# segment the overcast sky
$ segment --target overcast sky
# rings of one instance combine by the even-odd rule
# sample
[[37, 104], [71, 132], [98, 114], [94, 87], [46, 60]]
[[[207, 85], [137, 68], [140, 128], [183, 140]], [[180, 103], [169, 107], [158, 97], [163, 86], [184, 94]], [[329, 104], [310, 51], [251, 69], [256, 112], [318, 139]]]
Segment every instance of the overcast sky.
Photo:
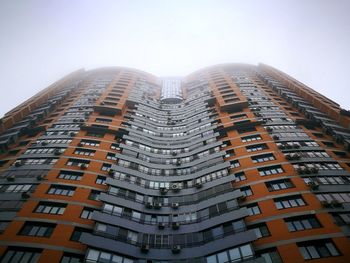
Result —
[[337, 102], [344, 108], [350, 109], [350, 90], [349, 86], [350, 70], [350, 0], [314, 0], [274, 1], [256, 0], [235, 1], [214, 0], [210, 1], [180, 0], [107, 1], [67, 0], [0, 0], [0, 117], [6, 112], [65, 75], [79, 68], [89, 69], [107, 66], [124, 66], [137, 68], [161, 76], [184, 76], [196, 70], [213, 64], [229, 62], [241, 62], [255, 64], [266, 63], [283, 71]]

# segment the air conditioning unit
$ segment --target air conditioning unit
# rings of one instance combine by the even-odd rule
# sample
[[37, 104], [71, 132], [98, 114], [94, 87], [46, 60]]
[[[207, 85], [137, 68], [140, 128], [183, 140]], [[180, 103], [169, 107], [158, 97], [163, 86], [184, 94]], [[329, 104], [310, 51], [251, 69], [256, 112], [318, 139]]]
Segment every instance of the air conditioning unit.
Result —
[[39, 181], [41, 181], [45, 178], [44, 177], [43, 175], [39, 175], [35, 178]]
[[54, 151], [54, 155], [57, 155], [55, 156], [62, 154], [62, 153], [61, 149], [55, 149]]
[[306, 168], [304, 167], [299, 167], [298, 169], [297, 167], [297, 172], [300, 174], [304, 174], [306, 172]]
[[311, 173], [318, 173], [319, 169], [316, 167], [312, 167], [310, 170]]
[[30, 196], [31, 195], [27, 192], [23, 192], [21, 195], [22, 199], [28, 199]]
[[166, 194], [168, 190], [164, 187], [161, 187], [160, 189], [160, 193], [163, 195], [165, 195]]
[[18, 160], [14, 163], [15, 167], [19, 167], [23, 165], [23, 164], [22, 160]]
[[142, 244], [140, 248], [141, 250], [141, 252], [146, 253], [148, 252], [150, 248], [148, 244]]
[[342, 203], [335, 199], [331, 201], [331, 205], [335, 208], [338, 208], [343, 206]]
[[153, 208], [153, 203], [151, 202], [146, 202], [145, 206], [147, 207], [145, 208]]
[[201, 188], [202, 186], [202, 182], [198, 181], [195, 183], [196, 188]]
[[160, 229], [164, 229], [165, 227], [165, 223], [161, 222], [158, 223], [158, 228]]
[[291, 154], [286, 154], [285, 157], [287, 160], [292, 160], [293, 159]]
[[171, 183], [171, 188], [174, 192], [178, 192], [180, 189], [180, 187], [178, 183], [173, 183], [172, 185]]
[[180, 225], [180, 223], [178, 222], [173, 222], [172, 225], [172, 229], [176, 230], [179, 229]]
[[301, 157], [301, 155], [297, 153], [293, 153], [295, 154], [291, 154], [292, 159], [295, 160], [299, 160]]
[[[292, 149], [293, 147], [293, 145], [289, 143], [286, 143], [285, 146], [286, 149]], [[277, 135], [277, 137], [278, 137], [278, 136]]]
[[175, 255], [176, 254], [180, 253], [181, 249], [181, 246], [179, 245], [173, 245], [172, 247], [172, 251]]
[[176, 202], [172, 202], [174, 203], [171, 203], [171, 207], [174, 209], [178, 209], [179, 205], [180, 204]]
[[161, 209], [162, 205], [162, 203], [156, 202], [155, 201], [154, 205], [153, 205], [155, 209]]
[[328, 208], [332, 206], [331, 202], [327, 201], [321, 201], [321, 205], [326, 208]]
[[240, 202], [242, 202], [246, 200], [246, 196], [244, 195], [241, 196], [236, 199]]
[[281, 144], [278, 148], [282, 150], [286, 148], [286, 145], [285, 144]]
[[83, 164], [80, 165], [80, 169], [85, 170], [87, 167], [87, 165], [83, 163]]
[[311, 181], [306, 184], [313, 190], [317, 190], [319, 187], [320, 186], [316, 183], [317, 182]]

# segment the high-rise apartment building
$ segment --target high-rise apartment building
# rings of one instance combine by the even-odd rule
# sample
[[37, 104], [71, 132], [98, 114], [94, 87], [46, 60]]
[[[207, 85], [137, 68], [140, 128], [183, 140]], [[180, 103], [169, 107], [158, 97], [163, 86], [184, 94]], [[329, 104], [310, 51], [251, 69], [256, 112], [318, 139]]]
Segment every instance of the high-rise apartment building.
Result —
[[276, 263], [313, 262], [350, 262], [350, 112], [341, 109], [339, 105], [278, 70], [265, 65], [224, 64], [203, 69], [183, 78], [159, 78], [141, 71], [125, 68], [105, 68], [89, 71], [79, 70], [65, 77], [6, 114], [0, 123], [0, 263], [23, 263], [75, 263], [79, 262], [100, 263], [155, 263], [178, 262], [213, 263], [236, 262]]

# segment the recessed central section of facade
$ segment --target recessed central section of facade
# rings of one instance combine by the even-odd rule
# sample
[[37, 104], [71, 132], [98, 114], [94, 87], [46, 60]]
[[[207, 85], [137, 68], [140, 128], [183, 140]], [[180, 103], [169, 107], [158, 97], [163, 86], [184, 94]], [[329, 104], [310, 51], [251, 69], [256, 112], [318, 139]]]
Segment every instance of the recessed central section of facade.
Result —
[[172, 104], [170, 103], [179, 103], [183, 100], [182, 81], [183, 78], [177, 77], [170, 77], [166, 78], [162, 78], [161, 81], [161, 96], [160, 98], [161, 102]]

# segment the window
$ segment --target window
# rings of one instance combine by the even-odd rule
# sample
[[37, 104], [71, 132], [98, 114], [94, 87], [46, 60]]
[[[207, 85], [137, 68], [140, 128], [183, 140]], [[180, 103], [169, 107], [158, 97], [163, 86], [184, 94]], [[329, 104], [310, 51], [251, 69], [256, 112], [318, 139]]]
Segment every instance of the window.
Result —
[[76, 148], [74, 152], [72, 153], [79, 155], [90, 156], [94, 156], [95, 154], [95, 150], [86, 149], [82, 148]]
[[107, 153], [106, 157], [107, 158], [105, 159], [112, 160], [116, 161], [117, 159], [117, 158], [114, 153]]
[[293, 217], [285, 219], [284, 219], [289, 231], [291, 232], [305, 230], [310, 229], [317, 228], [321, 227], [321, 225], [317, 219], [315, 215], [305, 215], [303, 216]]
[[71, 166], [88, 167], [90, 162], [89, 160], [77, 159], [70, 158], [67, 162], [66, 164], [67, 166]]
[[247, 118], [247, 115], [245, 114], [240, 114], [236, 115], [230, 116], [230, 119], [235, 120], [233, 119]]
[[67, 186], [59, 185], [52, 185], [47, 193], [50, 194], [56, 195], [73, 196], [73, 195], [75, 191], [76, 187]]
[[260, 176], [263, 176], [275, 174], [283, 173], [284, 171], [281, 166], [277, 165], [278, 166], [272, 166], [260, 168], [258, 168], [258, 173], [259, 171]]
[[110, 149], [116, 150], [120, 150], [119, 145], [114, 143], [115, 144], [111, 144]]
[[81, 180], [81, 179], [83, 175], [83, 173], [72, 171], [61, 171], [58, 177], [56, 178], [67, 180]]
[[84, 262], [83, 257], [82, 255], [78, 255], [65, 252], [63, 255], [62, 259], [61, 259], [60, 263], [82, 263]]
[[52, 165], [56, 163], [58, 159], [56, 158], [36, 158], [34, 159], [21, 159], [23, 165]]
[[263, 138], [259, 135], [253, 135], [249, 136], [246, 136], [241, 138], [241, 141], [244, 142], [249, 142], [259, 140], [260, 140]]
[[[318, 176], [316, 181], [317, 183], [326, 185], [330, 184], [334, 185], [341, 184], [350, 184], [350, 178], [347, 177], [349, 176]], [[306, 183], [308, 183], [315, 180], [312, 178], [303, 178]]]
[[[237, 131], [239, 134], [251, 132], [257, 131], [255, 127], [247, 127], [245, 128], [238, 128]], [[239, 123], [237, 122], [233, 124], [237, 125]]]
[[[225, 157], [227, 158], [235, 155], [235, 153], [234, 149], [230, 149], [226, 151], [226, 153]], [[205, 153], [203, 154], [208, 153], [209, 155], [209, 151], [207, 151], [202, 153]], [[200, 156], [199, 153], [198, 156]]]
[[232, 262], [237, 262], [253, 257], [253, 251], [251, 247], [252, 246], [248, 244], [242, 246], [230, 249], [219, 253], [206, 257], [206, 263], [213, 263]]
[[98, 262], [115, 263], [115, 262], [122, 263], [132, 263], [135, 261], [131, 259], [121, 256], [114, 254], [108, 253], [106, 252], [93, 249], [88, 249], [86, 260], [87, 263], [94, 263]]
[[97, 118], [96, 117], [95, 122], [105, 123], [109, 123], [113, 121], [110, 119], [101, 118]]
[[337, 225], [341, 226], [346, 225], [350, 225], [350, 213], [342, 212], [344, 213], [332, 213], [332, 217], [333, 216], [335, 220]]
[[92, 232], [90, 231], [92, 230], [78, 227], [75, 227], [73, 232], [70, 238], [71, 241], [79, 241], [80, 237], [83, 232]]
[[56, 148], [35, 148], [33, 149], [28, 149], [22, 154], [27, 154], [25, 155], [32, 154], [50, 154], [54, 152]]
[[10, 223], [10, 221], [0, 221], [0, 234], [2, 234]]
[[55, 214], [62, 215], [64, 212], [67, 205], [65, 204], [49, 202], [40, 202], [38, 206], [36, 208], [34, 212], [38, 213], [51, 214]]
[[322, 141], [323, 144], [328, 147], [335, 147], [335, 144], [333, 142], [327, 141]]
[[256, 145], [251, 145], [246, 147], [247, 152], [252, 152], [264, 150], [269, 148], [268, 147], [266, 144], [254, 144]]
[[15, 193], [26, 192], [30, 190], [33, 186], [32, 184], [11, 184], [7, 185], [2, 185], [0, 189], [1, 192], [10, 193]]
[[88, 133], [87, 131], [86, 136], [96, 137], [99, 138], [103, 138], [105, 134], [103, 133], [89, 132]]
[[35, 222], [26, 222], [22, 228], [19, 233], [19, 235], [31, 236], [42, 237], [50, 237], [56, 225], [54, 224], [45, 223]]
[[251, 204], [253, 205], [249, 205], [247, 206], [248, 214], [248, 215], [253, 216], [251, 215], [256, 215], [261, 213], [260, 209], [258, 205], [259, 204]]
[[303, 164], [301, 163], [297, 163], [293, 164], [293, 167], [300, 173], [314, 173], [318, 171], [319, 170], [345, 170], [338, 164], [340, 163], [332, 163], [328, 162], [320, 163], [312, 162], [314, 163], [307, 163]]
[[109, 171], [110, 170], [112, 165], [110, 164], [104, 163], [101, 168], [102, 171]]
[[260, 257], [264, 258], [266, 263], [283, 263], [283, 262], [276, 248], [270, 248], [268, 249], [262, 250], [257, 252], [257, 257], [262, 256]]
[[97, 175], [97, 178], [95, 182], [96, 184], [105, 185], [106, 185], [106, 177], [104, 176], [99, 175], [98, 177]]
[[267, 223], [260, 223], [262, 224], [257, 224], [249, 226], [248, 229], [254, 229], [256, 233], [257, 238], [260, 238], [270, 236], [270, 233], [266, 224]]
[[89, 199], [98, 201], [99, 200], [99, 196], [101, 192], [96, 190], [91, 190], [89, 197]]
[[247, 179], [244, 173], [245, 172], [240, 172], [235, 174], [236, 182], [246, 180]]
[[339, 256], [340, 254], [335, 246], [331, 240], [318, 240], [316, 241], [311, 241], [299, 243], [297, 243], [300, 252], [305, 260], [330, 257], [336, 256]]
[[257, 163], [270, 161], [275, 160], [275, 158], [273, 154], [262, 154], [264, 155], [260, 155], [252, 157], [251, 158], [253, 162], [253, 163]]
[[131, 163], [131, 162], [125, 160], [121, 160], [121, 158], [118, 162], [119, 165], [126, 168], [130, 167]]
[[127, 235], [127, 240], [132, 243], [136, 243], [138, 238], [138, 233], [130, 230], [128, 230]]
[[38, 145], [56, 144], [69, 144], [73, 141], [70, 139], [52, 139], [48, 140], [37, 140], [36, 143]]
[[327, 194], [318, 194], [316, 195], [318, 199], [322, 202], [326, 201], [327, 202], [332, 202], [333, 204], [342, 203], [349, 203], [350, 201], [350, 193], [345, 193], [337, 192], [339, 193]]
[[291, 196], [280, 198], [278, 198], [274, 199], [275, 205], [277, 209], [285, 209], [295, 207], [302, 206], [306, 205], [305, 201], [303, 200], [301, 196], [297, 195], [299, 196]]
[[293, 188], [294, 186], [290, 179], [283, 179], [281, 180], [276, 180], [268, 182], [265, 183], [265, 184], [267, 188], [270, 192], [273, 191], [281, 190], [289, 188]]
[[233, 160], [235, 161], [230, 161], [230, 168], [235, 168], [240, 167], [240, 164], [238, 160]]
[[307, 142], [302, 142], [306, 145], [304, 146], [311, 147], [318, 147], [319, 146], [317, 142], [311, 141], [305, 141]]
[[91, 146], [96, 147], [100, 146], [100, 142], [95, 140], [82, 140], [81, 139], [80, 144], [87, 146]]
[[2, 258], [1, 262], [4, 263], [19, 263], [17, 262], [26, 263], [36, 263], [38, 260], [40, 256], [42, 250], [29, 248], [25, 248], [9, 247], [8, 249]]
[[116, 215], [121, 215], [122, 213], [122, 209], [123, 211], [122, 207], [117, 206], [108, 204], [104, 204], [103, 211], [105, 213]]
[[18, 144], [21, 146], [27, 145], [30, 141], [22, 141]]
[[94, 210], [95, 209], [89, 208], [84, 208], [80, 216], [80, 218], [86, 219], [90, 219], [92, 218], [92, 214]]
[[250, 196], [253, 195], [252, 191], [250, 186], [245, 186], [247, 187], [242, 187], [241, 189], [242, 193], [246, 196]]
[[307, 158], [329, 158], [330, 156], [324, 151], [313, 151], [311, 152], [301, 152], [301, 156]]

